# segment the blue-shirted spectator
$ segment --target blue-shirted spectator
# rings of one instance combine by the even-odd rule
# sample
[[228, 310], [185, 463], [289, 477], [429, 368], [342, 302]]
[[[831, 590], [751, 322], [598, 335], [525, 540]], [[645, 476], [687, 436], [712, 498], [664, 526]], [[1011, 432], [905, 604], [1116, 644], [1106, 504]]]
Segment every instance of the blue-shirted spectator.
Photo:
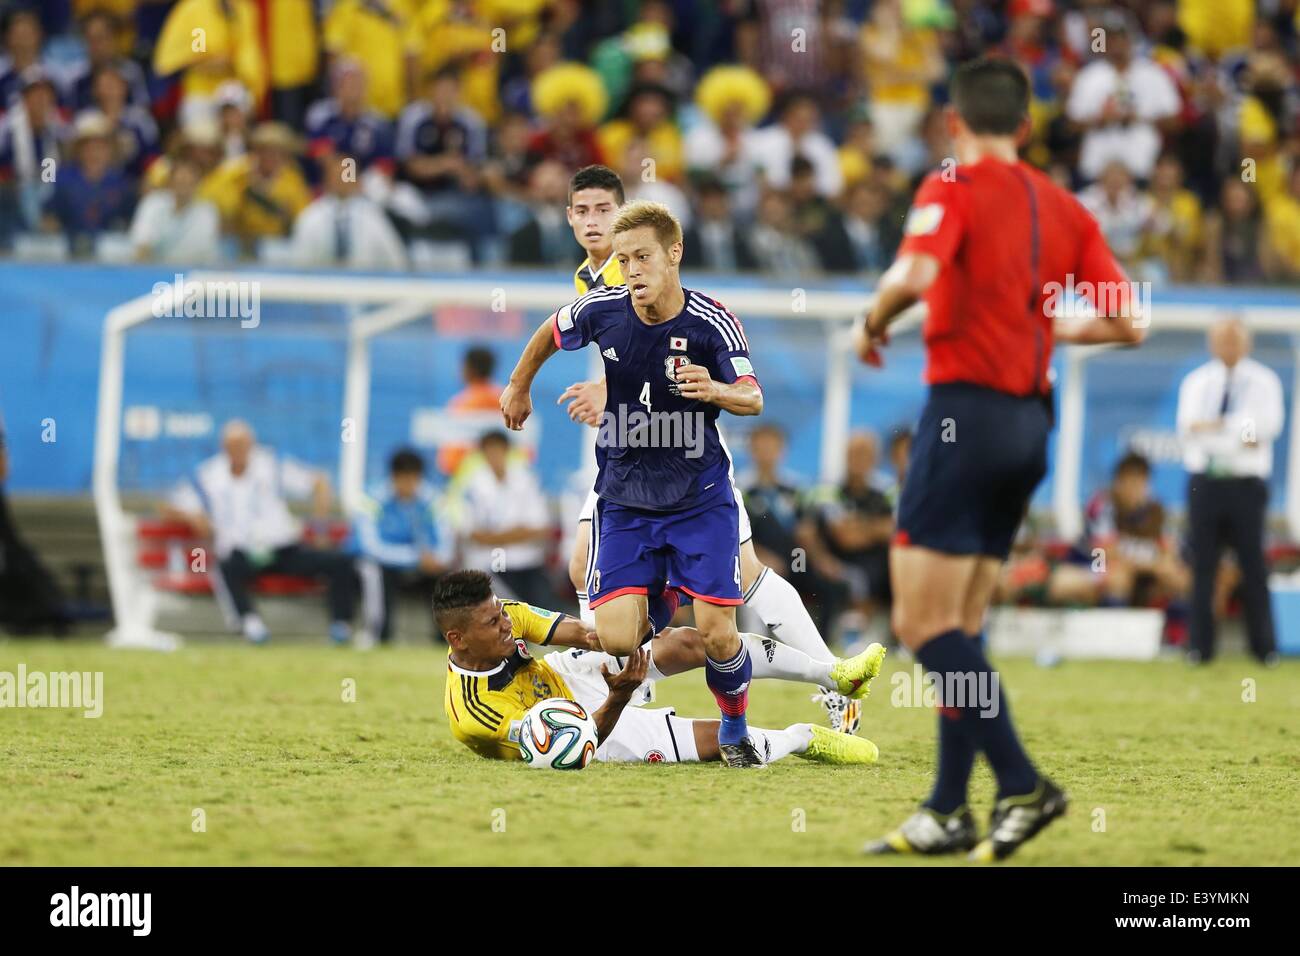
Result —
[[45, 70], [62, 101], [65, 93], [63, 86], [64, 77], [46, 57], [44, 51], [44, 32], [39, 18], [33, 9], [21, 8], [8, 10], [0, 22], [0, 34], [3, 38], [3, 51], [0, 55], [0, 113], [17, 103], [25, 85], [24, 74], [35, 66]]
[[336, 62], [331, 71], [331, 97], [314, 102], [306, 112], [305, 127], [312, 154], [316, 156], [338, 153], [354, 157], [358, 165], [358, 174], [375, 171], [390, 179], [394, 171], [393, 145], [393, 125], [381, 115], [365, 105], [365, 69], [355, 60], [342, 59]]
[[147, 109], [131, 103], [129, 83], [122, 66], [125, 61], [113, 61], [96, 68], [92, 77], [92, 106], [88, 113], [100, 112], [112, 125], [115, 163], [132, 177], [139, 178], [147, 166], [159, 153], [159, 133], [157, 125]]
[[0, 120], [0, 234], [36, 230], [40, 227], [42, 210], [55, 193], [56, 169], [65, 156], [70, 130], [58, 112], [56, 88], [43, 69], [39, 66], [29, 68], [22, 76], [23, 87], [19, 100]]
[[68, 103], [75, 112], [94, 107], [93, 86], [94, 75], [99, 68], [110, 67], [121, 74], [127, 86], [127, 99], [131, 106], [148, 110], [151, 104], [147, 79], [143, 69], [137, 62], [119, 56], [119, 41], [122, 25], [118, 17], [104, 9], [93, 9], [81, 20], [81, 30], [85, 48], [85, 59], [77, 64], [69, 74], [67, 86]]
[[364, 633], [384, 644], [391, 640], [394, 607], [400, 592], [416, 592], [427, 607], [431, 608], [432, 587], [438, 576], [446, 570], [451, 561], [450, 536], [442, 534], [438, 526], [435, 491], [425, 480], [424, 462], [418, 453], [410, 449], [400, 449], [390, 459], [388, 482], [366, 497], [353, 517], [353, 532], [349, 547], [358, 557], [358, 570], [362, 584]]
[[479, 263], [491, 256], [486, 243], [495, 233], [494, 212], [490, 198], [483, 190], [482, 168], [487, 158], [487, 128], [476, 112], [462, 103], [460, 78], [455, 68], [445, 68], [432, 74], [425, 83], [424, 96], [408, 105], [399, 116], [395, 147], [400, 179], [420, 197], [414, 224], [442, 234], [439, 238], [455, 237], [468, 242]]
[[96, 236], [105, 231], [124, 230], [129, 226], [134, 204], [134, 184], [114, 163], [114, 130], [110, 121], [100, 113], [82, 114], [76, 123], [73, 148], [74, 162], [60, 167], [54, 193], [46, 208], [46, 228], [51, 231], [61, 231], [67, 235], [75, 253], [89, 251]]

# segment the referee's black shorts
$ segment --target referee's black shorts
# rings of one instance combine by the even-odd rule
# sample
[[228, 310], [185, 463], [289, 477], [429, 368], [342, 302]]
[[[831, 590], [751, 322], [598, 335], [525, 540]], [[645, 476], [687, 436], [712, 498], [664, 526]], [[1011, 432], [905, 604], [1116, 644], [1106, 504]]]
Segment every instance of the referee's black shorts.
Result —
[[914, 437], [910, 461], [900, 501], [895, 542], [957, 555], [979, 555], [1006, 558], [1034, 490], [1046, 473], [1048, 437], [1051, 429], [1050, 399], [1036, 396], [1020, 397], [964, 382], [932, 385]]

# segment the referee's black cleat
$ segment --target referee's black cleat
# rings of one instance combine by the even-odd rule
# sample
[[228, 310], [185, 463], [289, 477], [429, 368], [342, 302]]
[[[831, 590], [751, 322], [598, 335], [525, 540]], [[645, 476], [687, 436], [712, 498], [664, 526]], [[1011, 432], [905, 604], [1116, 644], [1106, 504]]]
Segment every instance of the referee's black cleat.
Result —
[[1065, 814], [1068, 804], [1068, 795], [1046, 777], [1040, 777], [1035, 790], [1029, 794], [1002, 798], [997, 803], [991, 817], [989, 833], [970, 853], [969, 858], [977, 862], [994, 862], [1006, 858], [1055, 819]]
[[719, 743], [722, 762], [728, 767], [733, 768], [759, 768], [767, 766], [752, 741], [749, 737], [745, 737], [740, 742], [732, 744]]
[[974, 820], [968, 808], [964, 806], [950, 814], [943, 815], [927, 807], [920, 808], [897, 828], [880, 839], [865, 845], [863, 852], [870, 855], [896, 855], [907, 854], [940, 855], [964, 852], [975, 846], [978, 835]]

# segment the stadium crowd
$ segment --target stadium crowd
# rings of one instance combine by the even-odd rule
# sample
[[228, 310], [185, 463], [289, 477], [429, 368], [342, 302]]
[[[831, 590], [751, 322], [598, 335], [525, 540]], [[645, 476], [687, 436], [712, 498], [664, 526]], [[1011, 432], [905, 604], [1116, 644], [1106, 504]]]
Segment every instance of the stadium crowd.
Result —
[[790, 275], [878, 272], [891, 259], [914, 184], [950, 153], [941, 112], [950, 66], [980, 52], [1001, 52], [1024, 66], [1033, 84], [1033, 133], [1024, 155], [1079, 193], [1134, 276], [1153, 281], [1262, 282], [1300, 279], [1300, 125], [1297, 121], [1298, 0], [765, 0], [602, 2], [557, 0], [10, 0], [0, 4], [0, 246], [19, 256], [89, 256], [199, 264], [238, 257], [279, 264], [387, 269], [455, 267], [471, 263], [569, 267], [582, 259], [562, 218], [566, 177], [577, 167], [601, 161], [622, 173], [632, 196], [665, 201], [686, 225], [687, 267]]

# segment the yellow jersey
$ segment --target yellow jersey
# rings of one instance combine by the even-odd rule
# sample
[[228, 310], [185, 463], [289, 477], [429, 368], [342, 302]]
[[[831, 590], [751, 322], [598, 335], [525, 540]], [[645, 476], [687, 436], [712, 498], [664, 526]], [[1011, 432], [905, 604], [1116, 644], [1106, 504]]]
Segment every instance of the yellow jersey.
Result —
[[574, 275], [574, 284], [579, 295], [583, 295], [596, 288], [620, 286], [624, 284], [624, 280], [619, 263], [611, 252], [610, 258], [598, 269], [591, 264], [589, 257], [579, 266]]
[[510, 620], [517, 645], [516, 652], [489, 671], [468, 671], [449, 661], [445, 695], [445, 710], [453, 737], [481, 756], [498, 759], [521, 759], [518, 743], [519, 725], [528, 710], [539, 701], [553, 697], [573, 699], [569, 687], [550, 665], [529, 655], [525, 642], [547, 646], [564, 615], [520, 602], [506, 601], [501, 603]]

